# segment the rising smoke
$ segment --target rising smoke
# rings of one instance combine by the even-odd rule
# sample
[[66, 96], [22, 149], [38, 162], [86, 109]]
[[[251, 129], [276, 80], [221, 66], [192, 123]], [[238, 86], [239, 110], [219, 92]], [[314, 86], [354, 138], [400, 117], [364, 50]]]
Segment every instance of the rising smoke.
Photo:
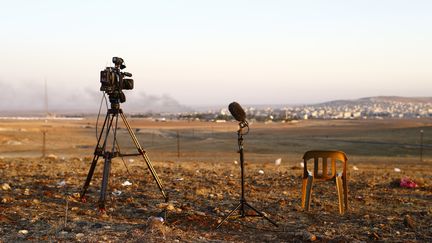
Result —
[[[0, 102], [0, 111], [10, 114], [16, 113], [20, 114], [31, 113], [45, 113], [45, 91], [44, 82], [32, 82], [26, 81], [19, 83], [10, 83], [0, 79], [0, 90], [2, 90], [2, 102]], [[48, 85], [48, 111], [52, 113], [89, 113], [87, 114], [97, 113], [102, 95], [102, 93], [96, 87], [64, 87], [60, 86], [52, 88]], [[161, 96], [148, 94], [144, 92], [140, 92], [136, 90], [125, 91], [127, 101], [122, 106], [126, 112], [142, 113], [151, 112], [157, 113], [190, 111], [192, 109], [180, 104], [177, 100], [166, 94]]]

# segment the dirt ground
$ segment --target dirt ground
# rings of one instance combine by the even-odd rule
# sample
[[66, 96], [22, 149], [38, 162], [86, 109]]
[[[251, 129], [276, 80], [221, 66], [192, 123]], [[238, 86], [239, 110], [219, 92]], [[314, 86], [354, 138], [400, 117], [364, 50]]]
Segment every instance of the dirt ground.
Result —
[[[415, 140], [407, 136], [401, 139], [412, 140], [390, 151], [398, 155], [380, 154], [380, 150], [387, 150], [388, 144], [400, 144], [391, 134], [406, 134], [413, 129], [421, 128], [430, 131], [430, 121], [385, 124], [377, 123], [374, 128], [389, 127], [390, 134], [377, 134], [388, 142], [383, 145], [374, 143], [376, 138], [370, 124], [351, 126], [347, 123], [317, 124], [323, 129], [318, 132], [316, 124], [272, 126], [256, 125], [256, 133], [245, 139], [246, 173], [246, 198], [249, 203], [275, 221], [279, 227], [275, 227], [262, 218], [254, 217], [229, 219], [218, 229], [214, 229], [222, 218], [240, 202], [240, 171], [236, 149], [235, 124], [212, 125], [211, 133], [207, 126], [186, 124], [154, 123], [149, 127], [133, 120], [133, 127], [139, 127], [147, 139], [139, 137], [148, 147], [150, 157], [170, 199], [168, 203], [164, 203], [162, 196], [145, 163], [138, 157], [113, 160], [105, 214], [101, 213], [97, 206], [101, 181], [103, 162], [99, 163], [89, 189], [86, 203], [79, 201], [79, 195], [90, 165], [92, 148], [95, 144], [94, 126], [88, 121], [72, 122], [62, 121], [50, 123], [8, 121], [1, 123], [0, 139], [2, 143], [0, 165], [0, 242], [31, 241], [140, 242], [278, 242], [328, 241], [347, 242], [372, 241], [409, 242], [432, 242], [432, 162], [426, 149], [421, 163], [416, 152], [410, 150]], [[300, 163], [302, 154], [312, 142], [315, 148], [323, 142], [317, 138], [326, 138], [329, 142], [322, 147], [341, 148], [348, 154], [349, 162], [349, 211], [344, 215], [339, 215], [335, 185], [331, 182], [315, 183], [310, 212], [302, 211], [300, 198], [302, 169]], [[40, 158], [40, 131], [43, 125], [49, 130], [47, 158]], [[325, 131], [337, 127], [341, 134], [350, 134], [349, 141], [336, 136], [328, 138]], [[409, 177], [418, 185], [414, 188], [400, 187], [400, 179]], [[181, 151], [176, 151], [175, 140], [177, 129], [182, 129]], [[359, 141], [372, 142], [360, 150], [359, 143], [352, 143], [354, 137]], [[280, 139], [287, 136], [298, 145], [291, 150], [291, 144]], [[267, 132], [275, 139], [259, 145]], [[315, 142], [303, 140], [318, 133]], [[165, 209], [167, 213], [162, 223], [160, 217]], [[279, 157], [283, 160], [278, 166], [274, 160]], [[189, 137], [185, 135], [185, 129], [191, 132]], [[289, 130], [289, 135], [284, 135], [284, 130]]]

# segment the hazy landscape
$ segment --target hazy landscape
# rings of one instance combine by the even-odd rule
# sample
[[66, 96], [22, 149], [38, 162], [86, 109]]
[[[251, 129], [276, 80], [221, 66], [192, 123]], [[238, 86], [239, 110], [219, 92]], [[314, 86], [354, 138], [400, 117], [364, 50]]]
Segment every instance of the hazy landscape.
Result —
[[[279, 224], [277, 228], [260, 218], [230, 219], [217, 230], [215, 225], [239, 202], [240, 174], [236, 132], [238, 125], [234, 120], [221, 123], [197, 121], [155, 121], [151, 119], [129, 118], [130, 123], [151, 159], [170, 197], [169, 204], [165, 203], [144, 162], [138, 157], [117, 158], [113, 160], [106, 214], [99, 213], [97, 205], [101, 180], [102, 160], [98, 165], [85, 203], [79, 201], [79, 194], [88, 171], [96, 142], [95, 118], [85, 118], [81, 120], [1, 120], [0, 140], [1, 146], [0, 239], [5, 242], [28, 241], [44, 241], [187, 242], [252, 242], [333, 241], [349, 242], [364, 241], [431, 242], [432, 209], [430, 205], [432, 197], [432, 123], [430, 118], [414, 119], [303, 120], [291, 122], [251, 122], [249, 134], [245, 136], [246, 184], [246, 197], [249, 202]], [[342, 216], [338, 215], [336, 189], [332, 183], [319, 183], [315, 185], [310, 212], [303, 212], [300, 206], [301, 172], [301, 158], [304, 152], [313, 149], [330, 149], [346, 151], [349, 161], [349, 212]], [[134, 147], [122, 123], [118, 132], [119, 143], [122, 151], [134, 151]], [[400, 187], [400, 180], [408, 177], [416, 183], [416, 188]], [[42, 158], [42, 130], [46, 135], [46, 157]], [[157, 218], [164, 208], [169, 212], [163, 223]], [[132, 184], [125, 186], [126, 180]]]

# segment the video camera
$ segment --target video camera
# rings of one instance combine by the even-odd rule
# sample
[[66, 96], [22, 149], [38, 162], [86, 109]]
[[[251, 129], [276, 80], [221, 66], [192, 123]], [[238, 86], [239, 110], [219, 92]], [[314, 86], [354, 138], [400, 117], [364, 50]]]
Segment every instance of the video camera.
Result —
[[120, 101], [122, 103], [126, 101], [126, 98], [122, 90], [132, 90], [134, 82], [133, 79], [123, 77], [132, 77], [131, 73], [120, 71], [126, 68], [123, 58], [117, 57], [113, 57], [112, 61], [116, 67], [107, 67], [100, 72], [100, 80], [101, 84], [100, 91], [103, 91], [107, 93], [111, 102], [116, 102]]

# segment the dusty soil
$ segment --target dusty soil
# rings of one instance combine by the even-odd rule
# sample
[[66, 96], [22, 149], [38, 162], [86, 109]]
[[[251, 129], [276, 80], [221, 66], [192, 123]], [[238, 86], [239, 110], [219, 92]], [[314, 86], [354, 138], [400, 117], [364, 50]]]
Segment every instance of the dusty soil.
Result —
[[[280, 227], [275, 227], [261, 218], [254, 217], [230, 219], [216, 230], [217, 223], [240, 201], [240, 167], [234, 160], [238, 160], [238, 155], [235, 151], [235, 136], [223, 134], [236, 127], [232, 124], [215, 125], [212, 138], [200, 140], [199, 128], [194, 128], [194, 135], [182, 145], [191, 144], [178, 158], [175, 149], [165, 151], [154, 142], [153, 150], [149, 145], [149, 154], [170, 198], [169, 204], [165, 203], [144, 162], [137, 157], [113, 160], [105, 214], [97, 208], [101, 178], [102, 160], [98, 165], [87, 195], [87, 203], [79, 202], [79, 195], [91, 162], [91, 145], [94, 140], [94, 127], [88, 128], [85, 123], [60, 123], [49, 126], [51, 136], [58, 136], [55, 144], [51, 139], [50, 153], [55, 154], [43, 159], [36, 157], [40, 146], [35, 144], [33, 150], [25, 146], [26, 141], [37, 141], [39, 137], [38, 125], [4, 123], [1, 135], [3, 143], [2, 154], [8, 155], [0, 159], [0, 241], [8, 242], [27, 241], [138, 242], [252, 242], [333, 241], [343, 242], [364, 241], [417, 242], [432, 242], [432, 161], [427, 157], [421, 162], [414, 156], [365, 155], [364, 151], [347, 152], [349, 159], [349, 210], [345, 215], [339, 216], [335, 186], [331, 182], [315, 184], [310, 212], [304, 212], [300, 206], [301, 172], [300, 159], [302, 154], [298, 152], [285, 153], [278, 151], [275, 145], [275, 151], [259, 151], [255, 139], [245, 140], [245, 145], [251, 147], [246, 153], [246, 200], [277, 223]], [[407, 176], [417, 183], [417, 188], [402, 188], [399, 180]], [[257, 127], [258, 134], [273, 131], [280, 135], [279, 127], [263, 127]], [[426, 125], [409, 123], [401, 126], [410, 129]], [[6, 144], [9, 140], [21, 141], [24, 145]], [[168, 211], [163, 223], [159, 220], [164, 209]], [[274, 161], [279, 155], [283, 162], [277, 166]], [[212, 151], [209, 146], [215, 142], [219, 149]], [[299, 146], [295, 149], [302, 152], [309, 147]], [[369, 130], [361, 126], [361, 135]], [[292, 129], [289, 133], [300, 133], [299, 129]], [[349, 129], [343, 124], [346, 133], [357, 128]], [[127, 186], [122, 184], [127, 181], [133, 184]], [[62, 143], [68, 139], [69, 147]], [[14, 148], [15, 153], [10, 153], [10, 148]], [[303, 126], [304, 131], [312, 131]], [[24, 132], [15, 129], [28, 129]], [[279, 144], [277, 138], [273, 144]], [[22, 152], [26, 157], [18, 156]], [[192, 127], [185, 125], [185, 130]], [[309, 129], [317, 129], [311, 125]]]

